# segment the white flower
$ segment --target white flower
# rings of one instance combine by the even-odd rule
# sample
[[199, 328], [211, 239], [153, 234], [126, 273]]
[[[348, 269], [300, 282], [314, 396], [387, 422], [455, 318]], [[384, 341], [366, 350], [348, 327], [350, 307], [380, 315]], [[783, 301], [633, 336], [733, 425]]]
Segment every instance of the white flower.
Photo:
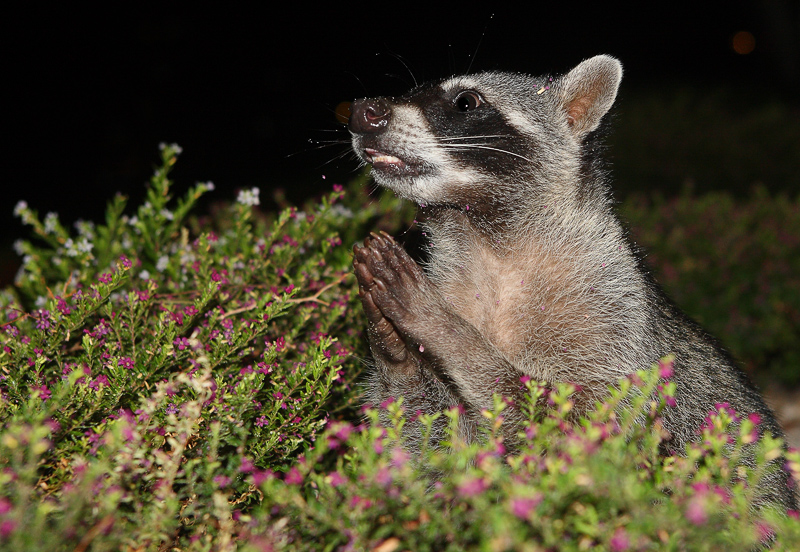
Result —
[[178, 155], [182, 153], [182, 149], [179, 145], [175, 143], [169, 144], [163, 142], [159, 144], [159, 148], [162, 152], [167, 149], [169, 149], [173, 150], [176, 155]]
[[162, 272], [166, 269], [169, 264], [169, 257], [165, 255], [159, 258], [156, 265], [156, 269], [160, 272]]
[[353, 218], [353, 214], [352, 210], [339, 203], [335, 203], [331, 208], [331, 211], [335, 214], [341, 216], [345, 218]]
[[201, 185], [203, 185], [207, 191], [211, 191], [215, 190], [215, 186], [213, 182], [212, 181], [208, 181], [204, 183], [201, 183]]
[[56, 227], [58, 223], [58, 217], [57, 213], [53, 212], [48, 212], [45, 217], [44, 222], [44, 226], [45, 232], [49, 233], [53, 233], [56, 231]]
[[244, 205], [253, 206], [261, 204], [259, 198], [260, 191], [258, 187], [254, 187], [249, 190], [241, 190], [238, 195], [237, 202]]
[[13, 244], [13, 248], [16, 253], [20, 256], [24, 255], [25, 251], [24, 242], [21, 240], [16, 240]]
[[88, 241], [84, 236], [78, 244], [77, 247], [78, 250], [85, 253], [90, 253], [93, 248], [93, 244]]
[[77, 230], [79, 235], [84, 237], [90, 240], [95, 237], [95, 224], [91, 221], [87, 221], [80, 219], [73, 224]]
[[162, 209], [160, 213], [166, 220], [172, 221], [174, 218], [174, 214], [170, 211], [167, 209]]
[[20, 200], [16, 205], [13, 212], [15, 216], [21, 217], [26, 210], [28, 209], [28, 205], [26, 201]]
[[150, 275], [149, 271], [145, 270], [143, 270], [139, 273], [139, 277], [144, 280], [149, 280], [151, 276]]

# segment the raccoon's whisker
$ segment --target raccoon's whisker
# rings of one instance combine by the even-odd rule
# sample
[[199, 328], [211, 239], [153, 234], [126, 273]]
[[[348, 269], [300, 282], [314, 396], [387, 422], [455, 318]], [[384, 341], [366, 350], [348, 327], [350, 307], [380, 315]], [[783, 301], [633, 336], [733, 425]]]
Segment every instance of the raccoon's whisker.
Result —
[[495, 151], [517, 157], [532, 163], [534, 162], [530, 159], [522, 155], [506, 150], [483, 145], [471, 144], [464, 144], [450, 145], [444, 144], [452, 149], [465, 148], [469, 148], [490, 150]]
[[[302, 149], [302, 150], [287, 154], [286, 157], [292, 157], [298, 154], [327, 148], [339, 145], [345, 145], [349, 144], [349, 141], [344, 140], [342, 141], [326, 141], [323, 143], [317, 140], [317, 145], [310, 147]], [[349, 150], [340, 155], [351, 153]]]
[[472, 140], [488, 138], [505, 138], [510, 137], [507, 135], [476, 135], [472, 136], [450, 137], [445, 137], [437, 138], [438, 141], [442, 142], [462, 140]]

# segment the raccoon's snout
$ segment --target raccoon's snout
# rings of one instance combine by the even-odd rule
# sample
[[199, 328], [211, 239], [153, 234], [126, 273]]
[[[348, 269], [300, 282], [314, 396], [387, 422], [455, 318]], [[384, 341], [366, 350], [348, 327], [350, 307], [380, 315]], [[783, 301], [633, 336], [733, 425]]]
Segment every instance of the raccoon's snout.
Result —
[[351, 114], [348, 127], [351, 132], [359, 134], [378, 134], [383, 132], [388, 125], [391, 115], [391, 109], [387, 101], [381, 98], [373, 99], [365, 99], [356, 100], [352, 105], [351, 110]]

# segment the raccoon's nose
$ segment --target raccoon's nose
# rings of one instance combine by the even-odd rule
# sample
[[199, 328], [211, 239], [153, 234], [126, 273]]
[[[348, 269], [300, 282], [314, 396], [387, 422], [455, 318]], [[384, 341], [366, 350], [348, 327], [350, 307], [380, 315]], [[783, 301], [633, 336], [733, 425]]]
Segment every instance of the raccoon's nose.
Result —
[[357, 100], [352, 104], [349, 122], [349, 130], [355, 133], [362, 134], [377, 134], [383, 132], [387, 126], [391, 117], [391, 109], [388, 103], [382, 98], [375, 99], [363, 99]]

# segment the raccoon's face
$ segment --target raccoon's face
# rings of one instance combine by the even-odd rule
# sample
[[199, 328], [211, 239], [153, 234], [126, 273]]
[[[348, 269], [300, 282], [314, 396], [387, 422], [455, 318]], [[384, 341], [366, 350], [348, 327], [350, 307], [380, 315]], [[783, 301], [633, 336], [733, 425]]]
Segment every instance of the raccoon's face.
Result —
[[459, 77], [424, 85], [399, 98], [378, 97], [357, 100], [352, 104], [349, 126], [354, 150], [363, 161], [372, 165], [372, 174], [377, 183], [391, 189], [401, 196], [421, 204], [451, 204], [461, 206], [480, 203], [504, 184], [537, 167], [536, 151], [546, 117], [537, 117], [535, 112], [550, 110], [544, 98], [536, 97], [533, 79], [525, 76], [497, 73], [485, 73], [473, 76]]
[[366, 163], [372, 164], [372, 174], [376, 182], [419, 204], [440, 204], [460, 207], [517, 208], [549, 189], [567, 193], [579, 185], [584, 139], [596, 129], [614, 101], [622, 75], [621, 63], [609, 56], [601, 55], [585, 60], [561, 78], [533, 77], [521, 74], [489, 72], [453, 78], [420, 86], [400, 98], [383, 97], [357, 100], [352, 106], [349, 127], [355, 152]]

